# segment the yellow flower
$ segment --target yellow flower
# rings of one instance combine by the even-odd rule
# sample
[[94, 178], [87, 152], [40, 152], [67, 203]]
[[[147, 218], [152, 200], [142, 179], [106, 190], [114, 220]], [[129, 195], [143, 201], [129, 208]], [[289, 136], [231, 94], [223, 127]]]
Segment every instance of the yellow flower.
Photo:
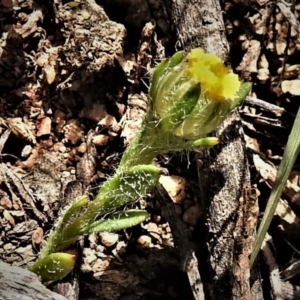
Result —
[[221, 124], [231, 110], [235, 108], [244, 98], [248, 93], [251, 87], [251, 84], [240, 84], [238, 76], [232, 72], [231, 68], [224, 65], [219, 57], [213, 54], [205, 53], [203, 49], [198, 48], [193, 50], [187, 55], [182, 51], [176, 53], [170, 58], [160, 63], [155, 69], [152, 78], [149, 92], [151, 99], [151, 107], [161, 129], [166, 132], [172, 132], [173, 135], [189, 140], [194, 140], [203, 137], [212, 131]]
[[208, 98], [212, 100], [222, 101], [225, 100], [233, 100], [240, 87], [240, 83], [239, 79], [237, 75], [233, 73], [231, 68], [224, 65], [220, 58], [213, 54], [205, 53], [203, 49], [199, 48], [191, 50], [187, 57], [188, 63], [188, 67], [187, 72], [189, 76], [194, 78], [201, 83], [201, 89], [203, 94]]

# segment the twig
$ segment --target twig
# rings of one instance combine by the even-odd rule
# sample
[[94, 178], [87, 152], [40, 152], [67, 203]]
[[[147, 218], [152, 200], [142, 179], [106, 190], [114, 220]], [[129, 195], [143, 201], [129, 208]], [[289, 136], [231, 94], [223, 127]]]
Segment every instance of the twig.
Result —
[[168, 194], [162, 185], [159, 182], [156, 188], [157, 199], [161, 206], [162, 211], [162, 215], [166, 218], [170, 226], [174, 241], [174, 245], [178, 252], [180, 258], [183, 271], [187, 273], [194, 297], [196, 299], [205, 299], [202, 281], [198, 269], [198, 265], [196, 257], [194, 252], [189, 246], [189, 242], [184, 231], [183, 225], [181, 221], [176, 213], [174, 205]]

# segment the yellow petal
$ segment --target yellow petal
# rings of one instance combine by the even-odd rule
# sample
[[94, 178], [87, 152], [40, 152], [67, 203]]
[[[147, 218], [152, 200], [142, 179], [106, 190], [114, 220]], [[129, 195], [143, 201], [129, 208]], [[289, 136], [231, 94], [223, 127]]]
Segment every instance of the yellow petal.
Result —
[[233, 73], [230, 67], [225, 66], [222, 62], [220, 58], [213, 54], [209, 53], [205, 53], [202, 48], [196, 48], [198, 49], [193, 49], [187, 57], [188, 65], [188, 75], [200, 82], [201, 86], [201, 90], [205, 93], [206, 97], [210, 98], [217, 101], [232, 100], [235, 96], [236, 92], [239, 90], [240, 84], [238, 76]]

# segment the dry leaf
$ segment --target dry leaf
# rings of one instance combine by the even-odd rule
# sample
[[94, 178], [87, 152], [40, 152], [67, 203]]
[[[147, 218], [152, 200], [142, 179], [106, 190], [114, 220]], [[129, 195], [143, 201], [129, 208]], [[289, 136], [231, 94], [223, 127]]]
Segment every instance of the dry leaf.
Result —
[[56, 75], [56, 74], [55, 70], [53, 66], [45, 66], [44, 68], [44, 72], [46, 79], [46, 80], [48, 84], [52, 84], [54, 82]]
[[279, 199], [279, 201], [275, 212], [279, 217], [285, 221], [290, 224], [297, 223], [299, 222], [299, 220], [286, 201]]
[[6, 120], [7, 125], [14, 135], [15, 135], [20, 138], [30, 142], [34, 144], [36, 143], [36, 140], [34, 135], [29, 125], [28, 125], [23, 122], [21, 118], [11, 118]]

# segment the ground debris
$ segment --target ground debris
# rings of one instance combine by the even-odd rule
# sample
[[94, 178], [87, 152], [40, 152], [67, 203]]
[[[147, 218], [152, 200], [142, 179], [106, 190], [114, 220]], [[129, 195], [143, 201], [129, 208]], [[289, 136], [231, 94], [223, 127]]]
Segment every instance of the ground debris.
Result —
[[[87, 192], [92, 200], [103, 182], [114, 173], [124, 148], [138, 132], [151, 100], [147, 94], [152, 67], [163, 59], [170, 39], [170, 26], [159, 1], [99, 0], [104, 9], [92, 0], [58, 1], [17, 1], [1, 0], [0, 5], [1, 32], [0, 43], [0, 159], [0, 259], [25, 268], [33, 262], [59, 215], [75, 198]], [[257, 213], [256, 198], [259, 194], [260, 209], [264, 207], [277, 173], [277, 168], [299, 104], [300, 50], [299, 26], [300, 4], [290, 5], [285, 1], [251, 0], [247, 1], [225, 0], [220, 2], [223, 7], [227, 38], [229, 42], [232, 66], [242, 79], [253, 83], [252, 93], [240, 108], [253, 184], [240, 199], [243, 210], [237, 216], [245, 231], [235, 231], [235, 244], [242, 249], [234, 266], [237, 279], [242, 278], [252, 242], [248, 236], [252, 235]], [[151, 198], [149, 220], [139, 227], [108, 235], [92, 234], [84, 241], [80, 299], [120, 299], [133, 297], [137, 299], [191, 299], [190, 286], [174, 249], [173, 234], [156, 200]], [[297, 165], [293, 175], [289, 178], [272, 224], [273, 245], [276, 250], [276, 277], [280, 275], [289, 285], [280, 287], [287, 300], [298, 294], [299, 288], [294, 286], [295, 293], [291, 294], [291, 278], [299, 285], [299, 246], [300, 186]], [[167, 180], [174, 179], [167, 189], [174, 202], [173, 212], [182, 221], [183, 235], [197, 251], [203, 247], [199, 239], [199, 223], [207, 214], [196, 199], [199, 194], [199, 184], [185, 178], [187, 170], [171, 164], [168, 155], [159, 157], [158, 162], [171, 169]], [[114, 18], [114, 9], [122, 7], [122, 16]], [[193, 255], [192, 260], [196, 269], [196, 260]], [[221, 247], [219, 255], [225, 257]], [[290, 294], [283, 292], [288, 286]], [[74, 300], [79, 298], [74, 291]], [[145, 205], [142, 201], [135, 206]]]

